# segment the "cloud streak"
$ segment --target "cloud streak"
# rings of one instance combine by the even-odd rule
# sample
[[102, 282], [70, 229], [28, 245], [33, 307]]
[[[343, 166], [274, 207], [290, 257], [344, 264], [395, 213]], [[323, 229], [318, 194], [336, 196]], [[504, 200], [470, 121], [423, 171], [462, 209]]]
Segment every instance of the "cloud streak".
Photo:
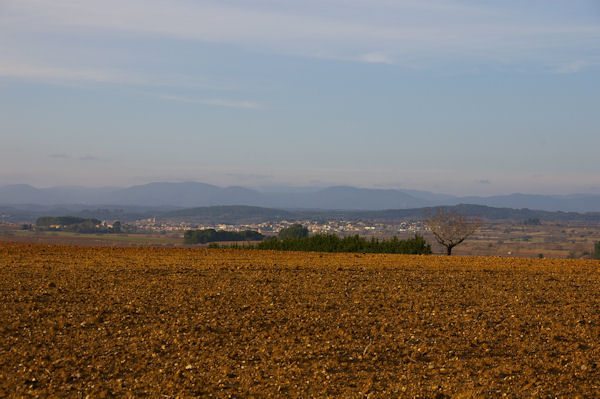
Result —
[[58, 159], [68, 159], [71, 157], [65, 154], [52, 154], [48, 156], [51, 158]]
[[179, 96], [167, 95], [159, 95], [158, 97], [165, 100], [204, 105], [217, 106], [224, 107], [245, 109], [252, 110], [257, 110], [264, 109], [264, 106], [256, 102], [250, 101], [240, 101], [224, 99], [197, 99]]
[[[0, 19], [6, 29], [49, 31], [71, 30], [84, 32], [97, 31], [114, 35], [131, 34], [155, 37], [167, 37], [221, 44], [232, 44], [261, 51], [364, 62], [429, 67], [436, 66], [441, 59], [463, 58], [488, 62], [515, 63], [531, 62], [556, 68], [576, 62], [581, 67], [598, 63], [600, 28], [598, 24], [544, 20], [535, 12], [517, 14], [516, 8], [478, 5], [467, 6], [458, 1], [433, 1], [429, 2], [374, 0], [370, 2], [351, 0], [342, 3], [338, 0], [286, 2], [285, 7], [273, 2], [264, 1], [192, 2], [177, 0], [130, 0], [126, 2], [111, 0], [99, 2], [88, 0], [57, 0], [50, 2], [39, 0], [8, 0], [6, 17]], [[107, 78], [100, 73], [88, 73], [91, 77], [100, 80]], [[567, 67], [568, 72], [579, 70]]]
[[560, 74], [571, 74], [576, 73], [586, 68], [591, 66], [590, 63], [583, 61], [572, 61], [574, 62], [569, 62], [559, 66], [554, 70], [555, 73]]
[[130, 74], [125, 74], [113, 71], [98, 69], [71, 67], [62, 67], [47, 65], [37, 65], [32, 63], [20, 62], [10, 62], [6, 60], [0, 60], [0, 76], [12, 78], [52, 81], [58, 82], [63, 81], [82, 81], [100, 83], [122, 83], [147, 85], [152, 83], [153, 79], [146, 79]]
[[112, 68], [87, 67], [73, 64], [64, 66], [66, 61], [59, 65], [50, 63], [46, 61], [33, 61], [26, 57], [22, 58], [12, 55], [0, 60], [0, 78], [7, 78], [28, 81], [37, 81], [55, 84], [107, 84], [152, 87], [172, 87], [213, 90], [230, 90], [234, 88], [231, 83], [225, 83], [214, 81], [210, 81], [197, 75], [193, 76], [170, 75], [165, 73], [150, 74], [138, 71], [128, 71]]
[[61, 153], [56, 153], [58, 154], [53, 154], [49, 155], [50, 158], [57, 159], [73, 160], [82, 161], [102, 161], [102, 159], [95, 156], [89, 154], [82, 156], [72, 156], [67, 154]]

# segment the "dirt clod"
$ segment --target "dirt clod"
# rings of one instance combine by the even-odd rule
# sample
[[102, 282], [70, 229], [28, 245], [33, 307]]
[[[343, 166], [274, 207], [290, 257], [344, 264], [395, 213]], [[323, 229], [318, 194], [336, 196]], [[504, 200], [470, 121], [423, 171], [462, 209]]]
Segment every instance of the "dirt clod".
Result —
[[600, 288], [598, 262], [536, 259], [381, 255], [361, 255], [229, 250], [182, 249], [51, 246], [0, 242], [2, 273], [0, 285], [0, 396], [14, 397], [362, 397], [600, 397], [600, 355]]

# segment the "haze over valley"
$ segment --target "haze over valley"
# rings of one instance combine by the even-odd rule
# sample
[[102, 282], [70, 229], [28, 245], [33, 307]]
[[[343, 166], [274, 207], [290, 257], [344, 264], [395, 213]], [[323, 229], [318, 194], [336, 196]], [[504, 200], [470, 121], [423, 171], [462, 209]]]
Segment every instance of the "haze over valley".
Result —
[[368, 189], [345, 186], [338, 186], [325, 188], [313, 187], [305, 187], [300, 191], [292, 187], [280, 187], [276, 189], [264, 190], [239, 187], [222, 187], [201, 183], [187, 182], [185, 183], [154, 183], [124, 188], [110, 187], [97, 188], [75, 187], [57, 187], [40, 189], [27, 185], [12, 185], [0, 187], [0, 205], [118, 205], [156, 207], [201, 207], [225, 205], [243, 205], [289, 209], [366, 210], [402, 209], [463, 204], [483, 205], [504, 208], [527, 208], [535, 210], [573, 212], [600, 212], [600, 195], [585, 194], [575, 195], [540, 195], [514, 194], [501, 196], [479, 197], [471, 196], [463, 197], [412, 190]]

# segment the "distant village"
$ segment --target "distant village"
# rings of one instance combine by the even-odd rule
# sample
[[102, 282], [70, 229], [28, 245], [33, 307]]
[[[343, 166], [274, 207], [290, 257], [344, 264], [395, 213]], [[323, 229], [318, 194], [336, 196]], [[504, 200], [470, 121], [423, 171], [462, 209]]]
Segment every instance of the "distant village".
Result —
[[378, 223], [358, 221], [332, 220], [325, 221], [303, 220], [297, 220], [241, 224], [195, 224], [182, 221], [167, 221], [154, 218], [148, 218], [135, 221], [130, 224], [137, 232], [181, 232], [186, 230], [209, 229], [232, 231], [254, 230], [266, 236], [275, 235], [282, 229], [298, 223], [308, 228], [309, 232], [313, 234], [335, 234], [343, 236], [356, 234], [369, 237], [385, 237], [404, 233], [421, 232], [425, 230], [422, 221], [406, 221], [394, 223]]
[[[109, 220], [89, 219], [67, 216], [62, 217], [44, 217], [38, 218], [37, 222], [21, 224], [23, 230], [73, 231], [83, 233], [182, 233], [188, 230], [198, 230], [211, 229], [236, 232], [248, 230], [256, 231], [266, 236], [273, 236], [278, 234], [280, 230], [295, 224], [300, 224], [307, 228], [311, 234], [335, 234], [339, 236], [356, 235], [379, 238], [412, 233], [423, 233], [426, 229], [421, 221], [394, 221], [382, 222], [351, 220], [295, 220], [284, 220], [255, 223], [239, 223], [235, 224], [217, 223], [199, 223], [178, 219], [166, 219], [154, 217], [140, 219], [133, 221], [121, 222], [117, 220]], [[0, 224], [13, 225], [9, 222], [6, 222], [0, 216]]]

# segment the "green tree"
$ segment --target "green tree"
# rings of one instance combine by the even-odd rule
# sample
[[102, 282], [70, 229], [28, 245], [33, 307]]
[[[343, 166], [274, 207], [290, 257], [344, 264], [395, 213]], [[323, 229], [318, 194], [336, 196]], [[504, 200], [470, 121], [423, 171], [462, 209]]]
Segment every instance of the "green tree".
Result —
[[600, 241], [596, 243], [595, 243], [594, 247], [593, 258], [596, 259], [600, 260]]
[[115, 221], [113, 224], [112, 229], [114, 233], [120, 233], [121, 231], [121, 225], [120, 221]]
[[238, 241], [259, 241], [265, 238], [260, 232], [252, 230], [245, 230], [240, 232], [224, 231], [217, 231], [214, 229], [205, 229], [203, 230], [188, 230], [184, 232], [184, 244], [202, 244], [221, 241], [225, 242]]
[[431, 246], [427, 243], [423, 237], [417, 234], [412, 239], [400, 240], [395, 236], [388, 240], [384, 239], [380, 241], [374, 238], [367, 240], [363, 237], [356, 235], [341, 238], [334, 234], [316, 234], [309, 237], [286, 239], [271, 238], [261, 242], [251, 248], [267, 250], [302, 251], [325, 252], [349, 252], [372, 253], [424, 254], [431, 254]]
[[303, 238], [308, 236], [308, 229], [300, 224], [296, 223], [288, 227], [281, 229], [278, 235], [279, 239], [285, 240], [286, 239], [296, 239]]

